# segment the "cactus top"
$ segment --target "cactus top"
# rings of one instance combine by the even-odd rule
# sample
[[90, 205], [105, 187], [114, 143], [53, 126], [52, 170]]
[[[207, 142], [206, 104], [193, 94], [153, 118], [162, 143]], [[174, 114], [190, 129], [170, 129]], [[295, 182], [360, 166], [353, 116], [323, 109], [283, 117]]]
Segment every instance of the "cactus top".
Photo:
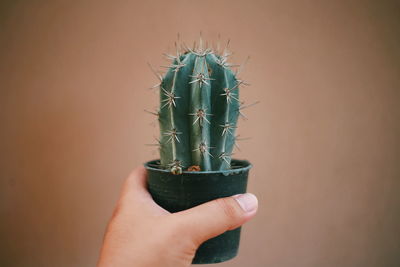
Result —
[[174, 173], [178, 174], [192, 166], [202, 171], [221, 170], [230, 169], [232, 151], [235, 144], [235, 132], [237, 125], [238, 115], [240, 114], [239, 87], [243, 81], [238, 80], [227, 62], [228, 55], [226, 51], [221, 55], [208, 48], [203, 49], [200, 44], [200, 48], [188, 49], [182, 54], [178, 52], [176, 56], [171, 56], [172, 62], [160, 83], [160, 108], [158, 114], [160, 129], [160, 155], [161, 165], [169, 169]]

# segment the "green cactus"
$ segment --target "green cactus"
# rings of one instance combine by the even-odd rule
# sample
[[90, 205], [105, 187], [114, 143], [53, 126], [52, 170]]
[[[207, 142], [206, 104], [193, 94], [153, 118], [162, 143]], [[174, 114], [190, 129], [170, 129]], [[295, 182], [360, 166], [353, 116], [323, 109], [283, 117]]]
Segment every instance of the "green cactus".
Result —
[[177, 56], [169, 56], [172, 61], [164, 77], [160, 77], [160, 108], [157, 114], [160, 128], [160, 151], [161, 165], [171, 170], [173, 174], [179, 174], [190, 166], [199, 166], [201, 171], [208, 171], [225, 170], [230, 168], [232, 151], [235, 144], [235, 133], [237, 122], [241, 107], [239, 99], [239, 86], [245, 83], [238, 79], [231, 69], [232, 65], [227, 62], [228, 53], [226, 47], [223, 53], [216, 52], [209, 48], [203, 48], [202, 39], [198, 47], [194, 45], [192, 49], [185, 47], [183, 54], [177, 49]]

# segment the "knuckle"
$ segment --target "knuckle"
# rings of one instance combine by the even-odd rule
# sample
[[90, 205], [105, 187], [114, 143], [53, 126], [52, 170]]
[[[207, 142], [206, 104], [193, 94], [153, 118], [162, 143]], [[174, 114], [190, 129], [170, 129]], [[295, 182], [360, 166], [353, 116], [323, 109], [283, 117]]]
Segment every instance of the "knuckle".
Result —
[[216, 203], [223, 212], [226, 217], [231, 220], [236, 220], [241, 217], [240, 211], [237, 208], [233, 202], [233, 201], [235, 201], [230, 198], [222, 198], [216, 200]]
[[120, 201], [118, 201], [114, 209], [112, 214], [111, 219], [112, 220], [119, 216], [121, 214], [123, 203]]

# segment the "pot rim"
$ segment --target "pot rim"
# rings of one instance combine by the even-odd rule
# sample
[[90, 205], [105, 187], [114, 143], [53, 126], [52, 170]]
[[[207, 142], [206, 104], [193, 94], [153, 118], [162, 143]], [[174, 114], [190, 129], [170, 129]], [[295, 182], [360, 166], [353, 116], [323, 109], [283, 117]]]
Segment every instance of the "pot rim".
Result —
[[[200, 175], [209, 174], [221, 174], [228, 175], [240, 172], [248, 171], [251, 167], [252, 169], [252, 164], [248, 161], [246, 160], [232, 159], [232, 162], [242, 167], [227, 170], [209, 171], [183, 171], [182, 174]], [[158, 164], [155, 162], [160, 162], [160, 159], [154, 159], [156, 160], [151, 160], [144, 163], [144, 165], [146, 169], [158, 172], [165, 173], [171, 173], [170, 170], [158, 168], [150, 166], [150, 164], [154, 165]]]

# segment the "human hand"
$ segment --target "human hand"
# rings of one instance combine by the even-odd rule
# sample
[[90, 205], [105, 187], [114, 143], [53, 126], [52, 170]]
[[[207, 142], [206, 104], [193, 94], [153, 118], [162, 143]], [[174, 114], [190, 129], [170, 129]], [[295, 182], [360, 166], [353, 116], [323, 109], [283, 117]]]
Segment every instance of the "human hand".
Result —
[[175, 213], [171, 213], [162, 208], [155, 203], [146, 188], [146, 170], [143, 166], [133, 171], [124, 183], [120, 197], [106, 231], [97, 267], [121, 267], [125, 266], [134, 267], [186, 267], [190, 265], [197, 249], [203, 242], [226, 231], [235, 229], [255, 216], [258, 205], [257, 198], [253, 195], [248, 193], [211, 201], [187, 210]]

